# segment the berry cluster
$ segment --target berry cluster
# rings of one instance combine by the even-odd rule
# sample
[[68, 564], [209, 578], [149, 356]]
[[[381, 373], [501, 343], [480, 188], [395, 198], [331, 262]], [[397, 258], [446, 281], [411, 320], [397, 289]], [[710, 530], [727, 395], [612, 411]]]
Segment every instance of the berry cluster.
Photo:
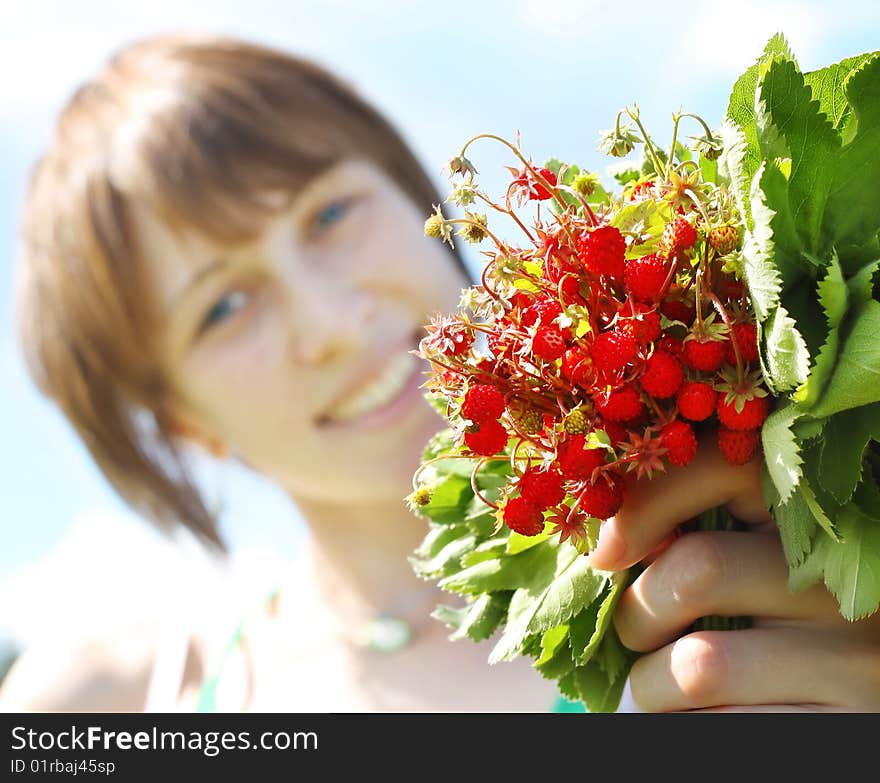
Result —
[[[597, 179], [591, 175], [566, 179], [565, 169], [535, 168], [514, 145], [508, 144], [524, 165], [513, 173], [503, 204], [496, 204], [478, 189], [471, 163], [462, 155], [452, 160], [452, 171], [465, 177], [454, 193], [464, 207], [480, 199], [516, 220], [527, 240], [520, 246], [501, 241], [490, 232], [486, 217], [466, 210], [464, 219], [446, 219], [439, 208], [426, 223], [426, 233], [450, 240], [454, 225], [468, 242], [492, 241], [480, 284], [464, 291], [460, 312], [432, 320], [419, 351], [433, 366], [427, 388], [446, 403], [446, 416], [458, 433], [456, 456], [475, 459], [474, 475], [486, 460], [508, 459], [516, 474], [495, 505], [499, 521], [524, 536], [538, 535], [550, 521], [553, 532], [579, 546], [585, 541], [588, 520], [611, 518], [622, 506], [628, 481], [692, 462], [698, 450], [698, 434], [711, 432], [726, 460], [740, 466], [753, 458], [760, 448], [759, 431], [770, 409], [760, 370], [757, 333], [747, 289], [740, 279], [740, 216], [724, 187], [701, 181], [698, 168], [680, 165], [633, 184], [623, 198], [589, 202], [588, 185]], [[538, 213], [527, 227], [513, 208], [532, 203]], [[541, 219], [544, 201], [554, 208]]]

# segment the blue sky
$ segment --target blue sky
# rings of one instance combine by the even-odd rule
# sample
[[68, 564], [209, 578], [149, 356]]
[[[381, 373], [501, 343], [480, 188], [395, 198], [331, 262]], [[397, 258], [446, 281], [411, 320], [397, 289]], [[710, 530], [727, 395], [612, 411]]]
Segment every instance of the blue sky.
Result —
[[[871, 2], [776, 2], [608, 3], [543, 0], [467, 3], [386, 2], [230, 0], [164, 0], [64, 1], [8, 4], [0, 30], [0, 122], [4, 130], [0, 156], [0, 487], [0, 584], [23, 566], [44, 556], [77, 522], [91, 515], [128, 516], [62, 418], [33, 389], [19, 360], [11, 318], [11, 284], [19, 206], [28, 170], [47, 139], [55, 112], [76, 84], [96, 70], [112, 50], [133, 39], [161, 31], [181, 29], [234, 34], [313, 57], [352, 82], [397, 124], [443, 189], [440, 168], [468, 136], [488, 131], [511, 137], [520, 130], [524, 147], [537, 161], [553, 155], [602, 172], [605, 162], [595, 150], [598, 130], [609, 127], [620, 107], [636, 100], [656, 137], [667, 138], [670, 113], [680, 106], [703, 115], [714, 126], [721, 119], [733, 79], [755, 59], [767, 38], [779, 29], [786, 34], [805, 71], [860, 52], [880, 49], [880, 6]], [[207, 479], [226, 504], [224, 527], [238, 550], [272, 543], [285, 552], [295, 547], [301, 532], [295, 512], [277, 490], [239, 471], [209, 469]], [[486, 146], [474, 153], [486, 183], [499, 182], [504, 156]]]

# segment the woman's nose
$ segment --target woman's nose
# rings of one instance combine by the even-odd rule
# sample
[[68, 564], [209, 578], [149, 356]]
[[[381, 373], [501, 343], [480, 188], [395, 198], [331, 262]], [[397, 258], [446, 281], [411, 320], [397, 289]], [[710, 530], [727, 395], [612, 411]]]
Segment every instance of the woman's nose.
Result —
[[292, 357], [295, 363], [309, 367], [318, 367], [356, 355], [368, 346], [370, 324], [376, 311], [375, 298], [368, 292], [316, 277], [309, 280], [307, 285], [302, 285], [302, 279], [291, 297], [290, 342]]

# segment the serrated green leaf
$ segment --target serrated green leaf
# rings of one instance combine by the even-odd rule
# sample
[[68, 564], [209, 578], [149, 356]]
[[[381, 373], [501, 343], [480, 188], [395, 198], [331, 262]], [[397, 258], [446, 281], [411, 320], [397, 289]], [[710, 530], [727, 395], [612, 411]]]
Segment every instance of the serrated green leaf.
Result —
[[823, 221], [825, 248], [842, 243], [856, 243], [877, 233], [880, 223], [880, 190], [876, 187], [880, 178], [880, 156], [876, 153], [880, 144], [880, 56], [875, 54], [847, 77], [843, 90], [854, 113], [850, 123], [853, 129], [852, 137], [848, 139], [833, 162], [833, 178]]
[[536, 667], [546, 663], [551, 659], [566, 642], [569, 636], [569, 624], [564, 624], [545, 631], [541, 638], [541, 655], [535, 662]]
[[462, 522], [462, 514], [463, 508], [473, 494], [469, 480], [459, 475], [447, 475], [440, 478], [437, 482], [428, 484], [432, 491], [431, 501], [425, 506], [419, 509], [419, 514], [441, 524], [457, 524]]
[[841, 538], [838, 543], [825, 536], [819, 537], [810, 558], [813, 571], [821, 567], [825, 583], [838, 600], [841, 613], [846, 619], [853, 621], [863, 618], [874, 613], [880, 604], [880, 520], [870, 518], [851, 502], [838, 514], [837, 525]]
[[809, 352], [805, 342], [797, 328], [795, 320], [791, 318], [784, 307], [780, 306], [773, 311], [765, 325], [766, 362], [769, 375], [768, 382], [775, 393], [791, 390], [805, 382], [809, 373]]
[[642, 240], [628, 247], [627, 252], [630, 257], [640, 256], [652, 252], [657, 246], [660, 241], [666, 224], [672, 217], [671, 207], [667, 203], [650, 200], [643, 200], [622, 207], [614, 215], [609, 224], [624, 232], [633, 232], [639, 235]]
[[575, 698], [580, 699], [590, 713], [614, 713], [618, 708], [625, 684], [626, 678], [622, 676], [612, 680], [596, 663], [592, 662], [583, 666], [577, 667], [569, 676], [576, 694]]
[[612, 577], [610, 587], [600, 599], [592, 604], [598, 607], [592, 632], [584, 645], [575, 645], [574, 620], [572, 624], [572, 650], [578, 664], [585, 664], [593, 657], [610, 625], [614, 609], [628, 582], [628, 576], [626, 572], [618, 572]]
[[485, 640], [491, 637], [505, 618], [512, 595], [510, 591], [484, 593], [479, 596], [470, 604], [453, 634], [449, 638], [453, 641], [465, 638], [469, 638], [473, 641], [477, 642]]
[[[796, 229], [805, 249], [812, 253], [818, 252], [819, 240], [826, 200], [831, 189], [834, 172], [833, 163], [837, 157], [840, 146], [840, 138], [832, 125], [820, 111], [818, 102], [813, 101], [810, 90], [796, 64], [789, 59], [777, 59], [771, 63], [759, 83], [758, 98], [763, 110], [760, 114], [772, 123], [774, 131], [785, 143], [786, 157], [791, 158], [791, 171], [788, 181], [788, 198]], [[769, 158], [782, 156], [779, 149], [764, 149], [763, 154]]]
[[769, 68], [771, 63], [778, 58], [789, 60], [793, 58], [787, 42], [781, 33], [777, 33], [768, 42], [756, 63], [737, 79], [732, 89], [727, 109], [726, 116], [742, 130], [745, 142], [743, 162], [749, 178], [757, 171], [761, 158], [755, 114], [756, 93], [759, 81]]
[[802, 498], [813, 515], [817, 523], [824, 531], [830, 539], [837, 541], [839, 538], [833, 522], [826, 511], [827, 506], [820, 503], [812, 486], [806, 478], [802, 478], [796, 490]]
[[550, 537], [550, 525], [545, 525], [544, 531], [536, 536], [524, 536], [514, 531], [512, 531], [507, 541], [507, 553], [513, 555], [531, 548], [541, 543]]
[[829, 418], [822, 441], [819, 474], [823, 487], [829, 491], [841, 505], [848, 503], [861, 479], [864, 453], [870, 440], [880, 439], [880, 402], [875, 404], [845, 411]]
[[[558, 594], [565, 588], [558, 588], [554, 591], [556, 580], [561, 577], [560, 586], [569, 580], [563, 576], [577, 559], [584, 560], [574, 547], [566, 544], [557, 546], [552, 550], [555, 557], [555, 567], [553, 576], [540, 588], [534, 583], [516, 590], [512, 599], [508, 614], [508, 620], [501, 637], [490, 654], [489, 663], [493, 664], [503, 660], [509, 660], [516, 656], [530, 637], [562, 623], [569, 618], [563, 616], [556, 623], [548, 620], [565, 615], [564, 611], [553, 613], [554, 603], [550, 604], [547, 611], [541, 615], [543, 622], [534, 619], [539, 613], [545, 600], [550, 593]], [[506, 559], [526, 558], [532, 553], [541, 549], [537, 547]], [[549, 541], [540, 546], [550, 548]], [[574, 597], [576, 594], [573, 589], [570, 594]]]
[[[502, 590], [514, 590], [522, 587], [533, 595], [539, 594], [552, 582], [561, 558], [567, 567], [570, 556], [567, 551], [560, 551], [560, 546], [553, 546], [548, 540], [539, 545], [518, 554], [485, 561], [474, 564], [439, 582], [441, 589], [465, 595]], [[576, 555], [573, 547], [564, 547]]]
[[765, 467], [762, 471], [762, 478], [764, 482], [764, 493], [772, 505], [774, 517], [776, 521], [787, 562], [792, 569], [801, 565], [811, 550], [813, 534], [817, 526], [816, 519], [797, 488], [784, 504], [780, 503], [778, 494]]
[[850, 297], [859, 305], [863, 305], [873, 298], [873, 279], [880, 265], [880, 260], [875, 260], [870, 262], [857, 271], [847, 282], [847, 286]]
[[848, 288], [842, 273], [837, 256], [833, 254], [825, 275], [817, 285], [817, 296], [826, 318], [828, 329], [825, 340], [817, 353], [806, 382], [793, 394], [793, 399], [804, 408], [809, 408], [818, 400], [835, 366], [839, 347], [839, 327], [846, 313], [849, 302]]
[[548, 588], [540, 606], [530, 621], [529, 632], [537, 632], [567, 622], [571, 617], [593, 602], [600, 594], [607, 583], [610, 574], [590, 568], [585, 557], [577, 557], [562, 573], [557, 576]]
[[837, 63], [821, 69], [803, 74], [805, 82], [811, 89], [813, 98], [819, 103], [820, 110], [838, 130], [843, 130], [853, 114], [843, 88], [848, 77], [878, 53], [868, 53], [845, 59]]
[[506, 536], [501, 536], [486, 540], [476, 546], [461, 558], [461, 564], [463, 568], [468, 567], [489, 560], [499, 558], [505, 554], [507, 542]]
[[476, 544], [476, 537], [471, 534], [458, 534], [450, 537], [449, 541], [433, 556], [426, 559], [410, 558], [410, 563], [416, 574], [422, 578], [434, 578], [447, 577], [461, 570], [462, 566], [461, 561], [463, 556], [470, 552]]
[[766, 166], [762, 163], [751, 182], [748, 202], [750, 206], [752, 228], [746, 232], [743, 248], [744, 274], [758, 321], [762, 322], [768, 318], [778, 305], [781, 288], [781, 278], [776, 264], [773, 238], [772, 223], [775, 213], [768, 206], [760, 183]]
[[802, 442], [810, 441], [820, 436], [828, 419], [822, 419], [800, 418], [796, 421], [792, 428], [794, 434], [797, 439]]
[[845, 410], [880, 401], [880, 317], [880, 302], [873, 300], [863, 306], [855, 316], [855, 320], [840, 350], [834, 371], [820, 398], [811, 411], [811, 415], [818, 418], [825, 417]]
[[826, 268], [826, 273], [817, 285], [817, 294], [828, 324], [829, 329], [838, 326], [842, 321], [847, 310], [849, 302], [849, 291], [840, 266], [837, 254], [833, 252], [831, 259]]
[[782, 503], [786, 502], [802, 477], [800, 449], [791, 427], [801, 413], [792, 405], [776, 410], [769, 415], [762, 428], [761, 435], [767, 469]]
[[567, 632], [557, 650], [545, 660], [540, 659], [534, 664], [534, 668], [545, 678], [555, 680], [559, 680], [572, 672], [575, 668], [571, 653]]
[[727, 117], [722, 121], [719, 131], [723, 146], [723, 152], [717, 162], [719, 174], [728, 182], [738, 208], [743, 217], [747, 233], [753, 230], [753, 219], [751, 213], [750, 197], [754, 172], [750, 172], [746, 160], [748, 143], [743, 129]]

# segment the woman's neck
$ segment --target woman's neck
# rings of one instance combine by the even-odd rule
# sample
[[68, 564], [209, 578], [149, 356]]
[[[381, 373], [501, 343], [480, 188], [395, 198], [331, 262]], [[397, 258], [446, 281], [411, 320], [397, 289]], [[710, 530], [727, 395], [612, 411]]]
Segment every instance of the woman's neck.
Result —
[[382, 614], [399, 616], [411, 622], [427, 617], [434, 603], [443, 593], [420, 580], [414, 573], [408, 559], [424, 537], [427, 525], [408, 512], [400, 500], [355, 508], [328, 503], [322, 504], [296, 497], [295, 501], [309, 528], [312, 538], [306, 545], [306, 557], [320, 600], [347, 620], [363, 620]]

